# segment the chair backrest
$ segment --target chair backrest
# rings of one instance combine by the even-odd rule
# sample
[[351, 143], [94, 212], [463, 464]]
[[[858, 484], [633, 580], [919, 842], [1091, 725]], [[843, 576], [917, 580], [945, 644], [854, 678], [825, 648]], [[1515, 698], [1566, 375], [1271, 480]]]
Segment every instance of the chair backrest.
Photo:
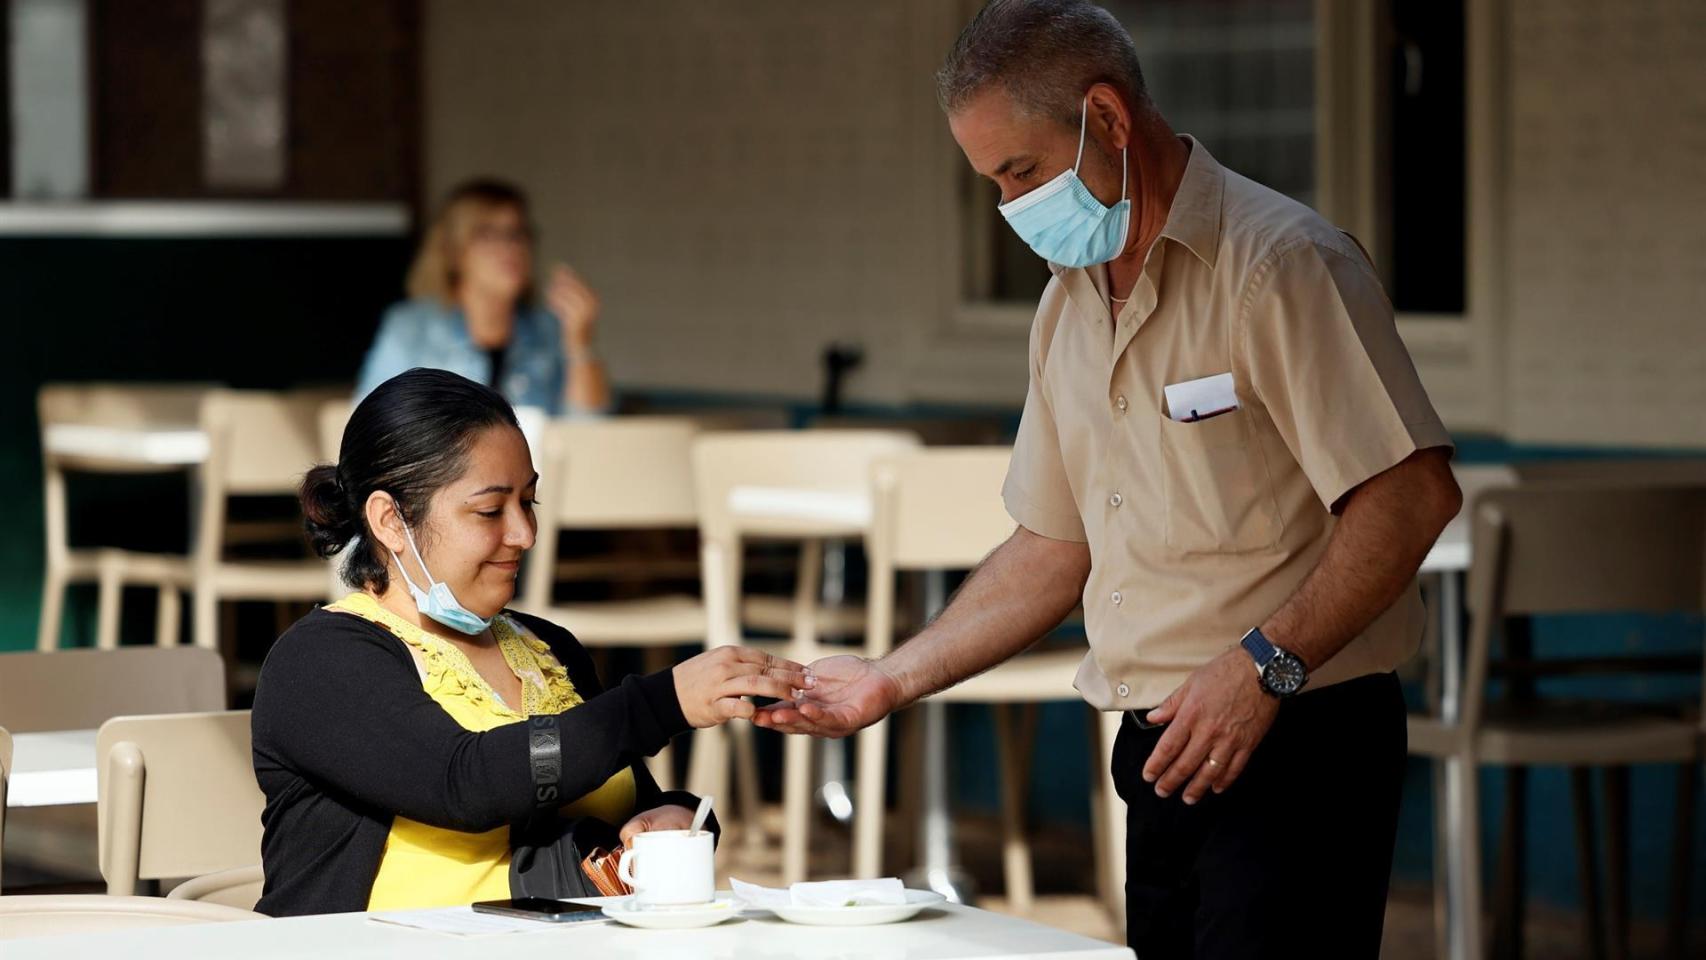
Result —
[[0, 654], [0, 723], [15, 733], [95, 729], [113, 716], [221, 710], [226, 704], [225, 666], [217, 651], [191, 647], [127, 647], [110, 650], [68, 650]]
[[200, 423], [209, 436], [210, 454], [203, 480], [211, 491], [224, 494], [294, 494], [307, 470], [321, 459], [320, 408], [328, 398], [324, 389], [281, 392], [215, 390], [204, 397], [200, 410]]
[[212, 903], [251, 911], [264, 891], [264, 873], [261, 865], [250, 865], [193, 878], [173, 888], [168, 894], [168, 899]]
[[1010, 443], [1013, 432], [1004, 418], [991, 416], [912, 418], [901, 418], [837, 414], [814, 417], [808, 424], [812, 429], [881, 429], [902, 430], [917, 435], [926, 447], [941, 447], [993, 446]]
[[1706, 610], [1706, 487], [1636, 487], [1568, 484], [1485, 490], [1470, 507], [1472, 557], [1467, 602], [1473, 613], [1463, 692], [1464, 729], [1478, 727], [1495, 635], [1505, 616], [1594, 612], [1697, 613]]
[[1527, 461], [1514, 464], [1514, 470], [1524, 484], [1565, 485], [1652, 486], [1706, 486], [1706, 458], [1645, 457], [1641, 458], [1600, 458], [1584, 460], [1553, 460]]
[[543, 449], [537, 466], [540, 476], [537, 537], [523, 587], [523, 607], [542, 610], [550, 605], [560, 531], [689, 528], [697, 524], [690, 450], [701, 427], [691, 418], [638, 416], [606, 419], [554, 420], [544, 427]]
[[1484, 491], [1471, 506], [1472, 540], [1471, 602], [1500, 616], [1576, 612], [1702, 612], [1706, 560], [1706, 489], [1706, 487], [1527, 486]]
[[550, 516], [559, 527], [573, 529], [620, 529], [690, 527], [697, 523], [692, 477], [691, 449], [700, 427], [691, 419], [671, 417], [629, 417], [606, 419], [555, 420], [546, 427], [543, 460], [538, 466], [541, 477], [541, 527]]
[[974, 567], [1013, 533], [1016, 524], [1006, 512], [1000, 492], [1012, 454], [1011, 447], [942, 447], [917, 449], [876, 461], [871, 474], [872, 522], [866, 545], [869, 572], [866, 656], [881, 655], [893, 646], [895, 612], [895, 573], [908, 570], [960, 570]]
[[101, 868], [112, 894], [129, 895], [138, 880], [196, 876], [260, 862], [261, 816], [264, 800], [253, 773], [249, 711], [220, 712], [113, 718], [101, 727], [97, 736], [98, 832]]
[[1012, 454], [1012, 447], [940, 447], [914, 451], [878, 462], [873, 472], [873, 531], [871, 552], [880, 551], [894, 570], [970, 569], [1013, 533], [1016, 524], [1007, 513], [1000, 493]]
[[[901, 431], [838, 430], [760, 431], [703, 434], [695, 441], [692, 460], [701, 537], [727, 543], [746, 533], [795, 535], [811, 526], [781, 517], [771, 518], [737, 513], [731, 504], [731, 495], [741, 488], [868, 497], [871, 472], [876, 460], [919, 448], [917, 436]], [[869, 525], [868, 510], [864, 517], [851, 516], [841, 525], [861, 529]]]
[[161, 426], [192, 426], [197, 423], [200, 400], [214, 387], [209, 384], [170, 383], [49, 383], [38, 390], [38, 417], [42, 426], [65, 424], [123, 427]]
[[0, 898], [0, 940], [75, 934], [202, 923], [266, 920], [264, 915], [219, 904], [151, 897], [92, 895], [33, 895]]

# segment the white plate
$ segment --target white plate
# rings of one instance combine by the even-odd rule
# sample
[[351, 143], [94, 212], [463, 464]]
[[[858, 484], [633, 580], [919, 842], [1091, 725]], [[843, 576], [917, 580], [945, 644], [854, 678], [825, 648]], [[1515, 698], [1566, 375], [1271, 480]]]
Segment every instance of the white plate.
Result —
[[857, 926], [893, 923], [910, 919], [926, 908], [944, 902], [946, 897], [933, 891], [907, 889], [906, 894], [907, 902], [903, 905], [811, 906], [780, 906], [771, 908], [776, 915], [785, 921], [798, 924], [833, 926]]
[[605, 902], [601, 909], [604, 914], [622, 924], [647, 929], [684, 929], [714, 926], [740, 915], [742, 905], [727, 891], [722, 891], [712, 903], [674, 906], [642, 906], [632, 897], [616, 899]]

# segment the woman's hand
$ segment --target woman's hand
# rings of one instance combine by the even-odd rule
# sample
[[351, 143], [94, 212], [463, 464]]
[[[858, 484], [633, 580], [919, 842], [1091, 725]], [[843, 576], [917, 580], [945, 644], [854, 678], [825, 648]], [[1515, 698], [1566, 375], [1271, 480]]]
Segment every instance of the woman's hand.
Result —
[[620, 838], [623, 845], [630, 847], [634, 836], [639, 833], [669, 830], [688, 830], [691, 826], [695, 811], [676, 805], [664, 805], [635, 814], [620, 830]]
[[802, 665], [760, 652], [733, 646], [723, 646], [700, 654], [674, 667], [672, 673], [677, 696], [685, 718], [695, 729], [718, 725], [732, 718], [751, 719], [757, 707], [744, 697], [757, 696], [792, 701], [798, 692], [810, 689], [815, 684]]
[[600, 301], [596, 294], [575, 271], [564, 264], [558, 264], [553, 270], [547, 294], [548, 305], [561, 322], [565, 348], [571, 357], [591, 351], [596, 333], [596, 327], [600, 312]]

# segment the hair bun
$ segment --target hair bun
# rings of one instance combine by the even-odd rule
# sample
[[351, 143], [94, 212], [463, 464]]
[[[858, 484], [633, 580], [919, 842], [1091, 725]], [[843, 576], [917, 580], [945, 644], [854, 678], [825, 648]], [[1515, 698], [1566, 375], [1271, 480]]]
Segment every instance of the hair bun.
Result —
[[315, 554], [322, 558], [330, 558], [339, 552], [360, 533], [356, 508], [337, 476], [337, 466], [329, 464], [319, 464], [307, 472], [301, 485], [300, 498], [306, 531]]

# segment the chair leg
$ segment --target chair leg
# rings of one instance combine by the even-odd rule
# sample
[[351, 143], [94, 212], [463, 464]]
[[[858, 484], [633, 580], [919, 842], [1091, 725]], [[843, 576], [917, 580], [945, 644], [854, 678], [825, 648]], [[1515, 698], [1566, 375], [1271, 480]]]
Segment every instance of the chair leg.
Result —
[[767, 833], [763, 819], [763, 798], [757, 763], [754, 728], [746, 721], [735, 720], [723, 725], [730, 738], [734, 776], [733, 790], [738, 797], [738, 805], [743, 823], [743, 842], [750, 853], [762, 852], [767, 843]]
[[1126, 810], [1115, 788], [1111, 767], [1111, 754], [1120, 729], [1122, 712], [1091, 710], [1093, 816], [1099, 829], [1096, 841], [1098, 893], [1114, 923], [1117, 940], [1124, 940], [1126, 933], [1125, 900], [1126, 870]]
[[192, 627], [195, 646], [213, 650], [219, 650], [219, 604], [217, 596], [207, 585], [197, 585], [192, 596]]
[[181, 622], [181, 601], [178, 587], [163, 583], [158, 590], [155, 637], [156, 645], [162, 647], [174, 646], [178, 645]]
[[1606, 898], [1608, 909], [1609, 956], [1615, 960], [1627, 960], [1630, 954], [1629, 899], [1629, 846], [1628, 842], [1629, 814], [1629, 768], [1625, 766], [1608, 767], [1604, 774], [1606, 857]]
[[1487, 950], [1483, 934], [1480, 829], [1478, 814], [1478, 768], [1472, 757], [1457, 755], [1447, 762], [1453, 767], [1454, 814], [1458, 823], [1457, 850], [1459, 901], [1454, 924], [1458, 936], [1454, 954], [1461, 960], [1481, 960]]
[[[647, 767], [660, 789], [667, 791], [675, 789], [674, 762], [674, 754], [673, 745], [667, 745], [647, 762]], [[667, 647], [645, 647], [642, 654], [643, 669], [648, 674], [656, 673], [668, 668], [673, 661], [673, 652]]]
[[855, 878], [869, 879], [881, 876], [882, 867], [884, 826], [886, 820], [887, 764], [889, 723], [882, 720], [859, 732], [857, 736], [856, 785], [857, 796], [855, 804], [853, 874]]
[[118, 565], [103, 558], [98, 569], [98, 590], [96, 644], [97, 649], [106, 650], [117, 649], [119, 642], [119, 617], [122, 610], [123, 588], [124, 584], [122, 572]]
[[728, 812], [734, 808], [729, 793], [730, 746], [728, 729], [722, 725], [693, 731], [690, 742], [688, 780], [688, 789], [701, 796], [711, 796], [721, 812], [723, 821], [728, 823]]
[[783, 780], [783, 802], [784, 824], [782, 875], [785, 885], [805, 880], [808, 875], [809, 843], [813, 794], [813, 740], [802, 736], [787, 736], [784, 741]]
[[1583, 932], [1587, 956], [1593, 960], [1604, 960], [1605, 954], [1604, 916], [1598, 890], [1598, 871], [1593, 820], [1591, 769], [1586, 767], [1570, 767], [1572, 805], [1577, 855], [1578, 879], [1583, 919]]
[[1034, 883], [1031, 852], [1025, 828], [1030, 744], [1027, 728], [1034, 730], [1034, 705], [993, 704], [993, 708], [1000, 759], [1001, 817], [1003, 840], [1003, 861], [1008, 903], [1015, 913], [1028, 914], [1034, 906]]
[[1690, 879], [1693, 867], [1694, 833], [1694, 816], [1698, 793], [1697, 764], [1689, 763], [1678, 767], [1673, 855], [1670, 882], [1670, 901], [1667, 919], [1667, 956], [1673, 960], [1682, 960], [1686, 952], [1688, 932]]
[[59, 648], [62, 625], [65, 593], [68, 583], [62, 570], [48, 569], [44, 577], [40, 621], [38, 627], [37, 650], [41, 652], [50, 652]]
[[1518, 960], [1523, 954], [1525, 839], [1525, 814], [1527, 798], [1527, 769], [1520, 766], [1505, 767], [1504, 809], [1501, 820], [1500, 848], [1493, 912], [1493, 956], [1502, 960]]
[[1433, 863], [1434, 897], [1434, 940], [1436, 960], [1449, 960], [1451, 953], [1450, 905], [1453, 886], [1451, 878], [1455, 853], [1448, 830], [1448, 805], [1452, 802], [1447, 786], [1447, 770], [1445, 761], [1436, 758], [1431, 763], [1434, 822], [1434, 859]]

